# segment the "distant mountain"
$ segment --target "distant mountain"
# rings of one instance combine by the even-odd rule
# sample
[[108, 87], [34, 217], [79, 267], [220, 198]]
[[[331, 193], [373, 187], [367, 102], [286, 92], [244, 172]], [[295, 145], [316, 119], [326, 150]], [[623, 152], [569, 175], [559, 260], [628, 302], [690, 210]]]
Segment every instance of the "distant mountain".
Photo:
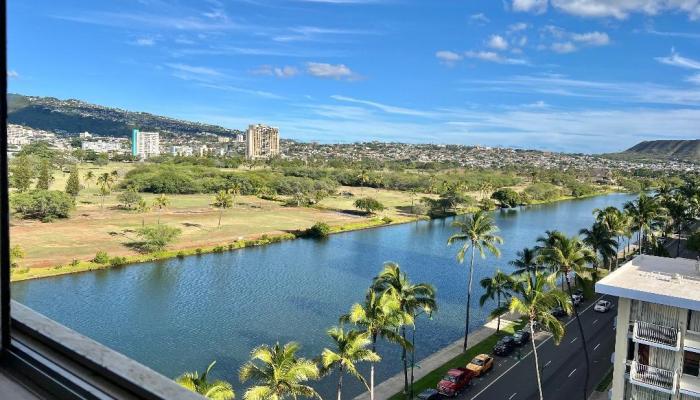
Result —
[[96, 105], [73, 99], [62, 100], [51, 97], [26, 96], [17, 94], [8, 94], [8, 123], [19, 124], [39, 129], [63, 133], [78, 133], [86, 131], [99, 135], [119, 137], [129, 137], [133, 128], [171, 133], [177, 135], [197, 135], [205, 132], [222, 136], [231, 136], [242, 132], [218, 126], [175, 119], [142, 112], [135, 112]]
[[619, 159], [630, 159], [682, 160], [696, 162], [700, 162], [700, 138], [693, 140], [665, 140], [643, 141], [628, 149], [623, 152], [605, 155], [608, 157]]

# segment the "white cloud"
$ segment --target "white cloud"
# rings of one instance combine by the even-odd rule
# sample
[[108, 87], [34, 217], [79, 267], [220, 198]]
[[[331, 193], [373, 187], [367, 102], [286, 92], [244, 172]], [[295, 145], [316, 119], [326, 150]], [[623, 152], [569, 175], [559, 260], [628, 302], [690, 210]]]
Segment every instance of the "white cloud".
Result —
[[334, 64], [314, 62], [307, 62], [307, 72], [312, 75], [317, 77], [339, 79], [350, 79], [356, 77], [356, 75], [350, 68], [343, 64]]
[[7, 73], [7, 78], [13, 79], [11, 78], [17, 78], [19, 77], [19, 73], [17, 71], [13, 70], [8, 70]]
[[433, 117], [437, 115], [434, 112], [418, 110], [401, 107], [393, 106], [377, 102], [365, 100], [357, 99], [350, 97], [338, 95], [334, 95], [330, 97], [336, 100], [358, 104], [367, 105], [381, 110], [387, 113], [392, 114], [425, 117]]
[[665, 64], [688, 69], [700, 69], [700, 61], [684, 57], [679, 54], [672, 47], [670, 56], [662, 57], [656, 57], [655, 59], [659, 62]]
[[509, 34], [510, 33], [522, 31], [528, 29], [529, 25], [528, 24], [523, 22], [513, 24], [509, 25], [508, 30]]
[[175, 63], [167, 63], [166, 65], [171, 68], [175, 70], [201, 75], [211, 76], [213, 77], [218, 76], [222, 76], [223, 74], [216, 70], [212, 68], [200, 66], [194, 66], [185, 64]]
[[262, 75], [266, 75], [273, 76], [281, 78], [287, 78], [295, 76], [299, 74], [299, 71], [297, 67], [286, 65], [288, 66], [281, 66], [263, 65], [252, 71], [255, 74]]
[[649, 15], [657, 15], [666, 12], [684, 12], [693, 20], [700, 18], [700, 0], [548, 0], [512, 0], [513, 10], [540, 13], [546, 11], [548, 3], [554, 8], [566, 13], [583, 17], [595, 17], [623, 19], [634, 13]]
[[609, 36], [605, 33], [594, 31], [595, 32], [581, 33], [576, 33], [572, 34], [572, 39], [577, 42], [592, 46], [604, 46], [609, 44], [610, 42]]
[[146, 37], [142, 37], [144, 38], [138, 38], [132, 43], [139, 46], [143, 46], [147, 47], [152, 46], [156, 44], [156, 40], [154, 38]]
[[695, 84], [700, 85], [700, 73], [691, 76], [686, 79], [687, 81], [692, 83]]
[[506, 50], [508, 47], [508, 43], [502, 36], [498, 35], [491, 35], [487, 43], [489, 47], [499, 50]]
[[567, 41], [568, 42], [556, 42], [551, 45], [551, 50], [558, 53], [563, 54], [569, 53], [573, 52], [577, 50], [576, 46], [572, 43]]
[[502, 56], [495, 52], [489, 51], [466, 51], [463, 55], [469, 58], [478, 59], [484, 61], [499, 63], [503, 64], [522, 65], [526, 65], [529, 63], [523, 59], [519, 59], [507, 58]]
[[436, 52], [435, 56], [439, 59], [441, 63], [448, 65], [453, 65], [457, 62], [463, 59], [463, 56], [459, 54], [452, 51], [445, 50], [441, 50]]
[[270, 92], [244, 88], [228, 85], [212, 84], [208, 83], [204, 83], [199, 85], [200, 86], [212, 89], [231, 92], [242, 93], [256, 96], [271, 99], [284, 99], [284, 97], [278, 95]]
[[537, 14], [544, 13], [547, 9], [548, 4], [548, 0], [512, 0], [512, 7], [514, 11], [525, 12], [532, 12]]
[[477, 13], [469, 16], [469, 21], [475, 23], [481, 24], [485, 24], [490, 22], [490, 19], [483, 13]]

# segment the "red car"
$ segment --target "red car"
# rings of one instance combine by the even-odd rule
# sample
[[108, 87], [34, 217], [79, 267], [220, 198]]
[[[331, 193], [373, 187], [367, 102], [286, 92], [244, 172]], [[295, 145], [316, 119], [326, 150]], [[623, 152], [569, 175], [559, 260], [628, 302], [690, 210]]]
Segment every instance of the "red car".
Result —
[[469, 385], [474, 373], [466, 368], [456, 368], [448, 370], [446, 375], [441, 380], [438, 384], [437, 387], [438, 392], [444, 396], [453, 397], [457, 396], [461, 391]]

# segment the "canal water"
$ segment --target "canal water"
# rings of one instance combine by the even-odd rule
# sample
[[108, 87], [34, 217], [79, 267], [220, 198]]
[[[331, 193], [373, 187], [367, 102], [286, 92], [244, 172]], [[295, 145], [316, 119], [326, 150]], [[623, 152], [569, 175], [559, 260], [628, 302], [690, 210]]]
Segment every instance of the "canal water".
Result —
[[[362, 301], [367, 287], [386, 261], [397, 261], [413, 282], [427, 282], [436, 286], [439, 311], [431, 320], [422, 319], [417, 322], [416, 359], [420, 359], [460, 338], [463, 333], [467, 265], [459, 265], [455, 259], [457, 246], [446, 246], [447, 238], [455, 232], [448, 218], [338, 234], [323, 240], [301, 239], [260, 247], [142, 264], [106, 270], [13, 283], [11, 291], [14, 299], [170, 377], [189, 370], [203, 370], [213, 359], [218, 362], [212, 375], [232, 382], [240, 399], [244, 388], [238, 380], [238, 370], [255, 346], [295, 340], [302, 345], [302, 356], [315, 357], [330, 343], [325, 333], [353, 303]], [[494, 304], [489, 302], [483, 309], [477, 306], [482, 292], [477, 281], [493, 274], [496, 269], [512, 270], [508, 263], [519, 249], [530, 245], [547, 230], [559, 229], [571, 235], [593, 223], [593, 209], [621, 205], [634, 197], [623, 193], [493, 212], [503, 240], [501, 259], [490, 256], [476, 261], [471, 330], [483, 324]], [[396, 346], [382, 343], [378, 348], [383, 360], [377, 367], [377, 383], [401, 371], [400, 351]], [[313, 384], [325, 399], [334, 394], [335, 376]], [[347, 377], [343, 396], [350, 399], [364, 388]]]

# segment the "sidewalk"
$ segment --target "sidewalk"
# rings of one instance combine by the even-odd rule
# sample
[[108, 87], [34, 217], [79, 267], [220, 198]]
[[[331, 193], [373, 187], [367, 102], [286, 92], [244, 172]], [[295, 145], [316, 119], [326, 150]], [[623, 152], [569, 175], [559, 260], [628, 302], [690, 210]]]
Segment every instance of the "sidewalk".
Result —
[[[446, 347], [417, 362], [421, 367], [414, 370], [414, 382], [436, 369], [440, 367], [461, 353], [463, 344], [463, 338], [458, 340]], [[375, 386], [375, 400], [385, 400], [402, 391], [404, 386], [403, 370], [397, 374]], [[484, 340], [496, 332], [497, 320], [495, 319], [488, 322], [481, 328], [475, 331], [470, 332], [468, 340], [468, 349]], [[505, 328], [519, 320], [520, 316], [514, 314], [508, 313], [501, 316], [501, 329]], [[365, 392], [355, 397], [354, 400], [364, 400], [369, 399], [369, 392]]]

